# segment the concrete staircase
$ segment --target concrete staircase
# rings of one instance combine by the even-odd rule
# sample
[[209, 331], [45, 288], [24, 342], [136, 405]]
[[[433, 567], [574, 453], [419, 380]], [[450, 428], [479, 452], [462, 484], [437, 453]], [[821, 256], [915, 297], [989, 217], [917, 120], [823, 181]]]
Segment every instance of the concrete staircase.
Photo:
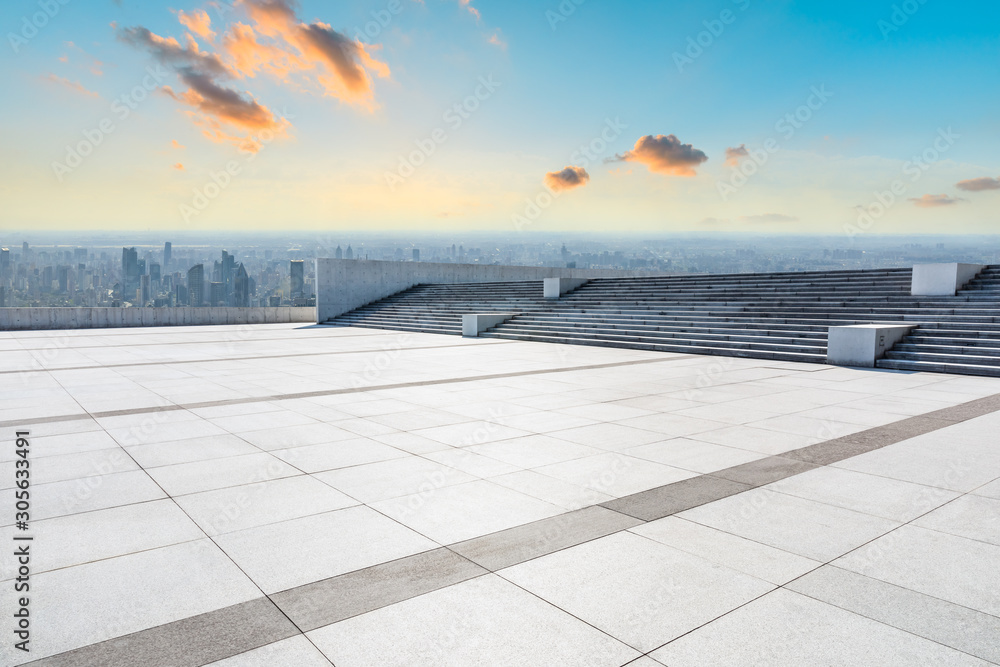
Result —
[[1000, 377], [1000, 266], [988, 266], [958, 292], [955, 299], [965, 299], [992, 312], [992, 317], [983, 317], [977, 321], [959, 320], [921, 324], [888, 352], [885, 358], [877, 362], [877, 367], [901, 370], [943, 372]]
[[878, 322], [920, 322], [920, 326], [878, 363], [879, 367], [1000, 376], [1000, 267], [988, 267], [953, 297], [910, 297], [911, 269], [901, 269], [594, 279], [557, 299], [543, 300], [541, 282], [476, 283], [449, 285], [421, 285], [333, 319], [334, 323], [398, 330], [461, 334], [461, 313], [516, 312], [521, 314], [483, 333], [482, 337], [821, 363], [826, 361], [827, 330], [829, 326]]
[[332, 319], [331, 323], [370, 328], [461, 335], [461, 315], [468, 313], [503, 312], [529, 312], [551, 307], [551, 301], [543, 298], [543, 281], [524, 281], [520, 282], [471, 283], [419, 285]]

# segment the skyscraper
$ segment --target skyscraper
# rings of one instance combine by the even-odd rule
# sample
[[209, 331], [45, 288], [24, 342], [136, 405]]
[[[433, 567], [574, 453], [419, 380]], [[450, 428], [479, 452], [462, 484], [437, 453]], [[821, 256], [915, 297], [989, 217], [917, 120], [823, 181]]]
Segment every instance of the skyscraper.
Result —
[[236, 307], [250, 307], [250, 279], [242, 262], [237, 267], [235, 274], [232, 305]]
[[201, 306], [204, 301], [204, 264], [198, 264], [193, 266], [188, 270], [187, 275], [188, 301], [190, 306]]
[[139, 306], [144, 306], [151, 300], [150, 275], [140, 275], [139, 302]]
[[303, 296], [304, 282], [304, 260], [290, 260], [290, 298], [300, 298]]
[[225, 306], [226, 304], [225, 284], [218, 282], [209, 282], [209, 306]]
[[343, 257], [343, 252], [342, 248], [338, 245], [335, 251], [335, 258], [338, 259], [342, 259]]
[[349, 245], [346, 251], [345, 256], [346, 259], [353, 259], [354, 255], [353, 248]]
[[136, 248], [122, 248], [122, 290], [123, 298], [130, 299], [135, 294], [138, 287], [140, 274], [138, 257]]
[[4, 247], [0, 249], [0, 277], [5, 278], [10, 271], [10, 252], [8, 248]]
[[163, 267], [165, 271], [168, 268], [171, 260], [172, 254], [172, 246], [170, 241], [164, 243], [163, 258]]

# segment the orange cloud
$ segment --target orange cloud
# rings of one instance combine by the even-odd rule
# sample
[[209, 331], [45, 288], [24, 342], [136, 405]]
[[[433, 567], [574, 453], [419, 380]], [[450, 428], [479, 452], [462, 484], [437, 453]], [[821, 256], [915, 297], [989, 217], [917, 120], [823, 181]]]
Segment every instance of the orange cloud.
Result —
[[90, 97], [99, 98], [100, 96], [97, 92], [91, 91], [78, 82], [69, 80], [58, 76], [53, 73], [50, 73], [46, 76], [43, 79], [60, 85], [80, 94]]
[[179, 22], [194, 34], [202, 38], [211, 42], [217, 34], [211, 30], [211, 19], [205, 10], [194, 10], [191, 12], [186, 12], [180, 9], [177, 13]]
[[370, 110], [375, 108], [372, 75], [383, 78], [390, 76], [389, 66], [373, 57], [372, 52], [378, 48], [352, 39], [321, 22], [305, 23], [298, 19], [292, 6], [287, 0], [241, 0], [254, 24], [253, 30], [278, 42], [270, 45], [264, 45], [251, 33], [234, 31], [233, 36], [226, 44], [230, 55], [241, 72], [254, 71], [265, 63], [279, 62], [274, 73], [314, 74], [314, 81], [325, 94]]
[[[169, 86], [162, 86], [163, 93], [195, 110], [186, 112], [207, 138], [217, 142], [226, 141], [236, 144], [243, 150], [256, 151], [260, 144], [252, 137], [252, 133], [268, 131], [277, 136], [284, 136], [288, 123], [279, 119], [268, 109], [255, 100], [250, 93], [238, 91], [219, 82], [237, 75], [216, 54], [201, 51], [192, 39], [185, 47], [172, 37], [161, 37], [141, 27], [119, 30], [119, 37], [122, 41], [147, 50], [161, 63], [172, 68], [188, 89], [177, 93]], [[248, 133], [242, 136], [238, 132]]]
[[696, 167], [709, 159], [703, 151], [693, 148], [692, 144], [682, 144], [676, 136], [672, 135], [647, 135], [638, 139], [632, 150], [608, 159], [608, 162], [626, 161], [644, 163], [651, 172], [674, 176], [691, 177], [696, 176]]
[[991, 190], [1000, 190], [1000, 179], [989, 177], [980, 177], [961, 181], [956, 184], [957, 188], [965, 191], [969, 191], [973, 192]]
[[547, 187], [556, 192], [567, 191], [587, 184], [591, 178], [583, 167], [567, 166], [563, 170], [556, 172], [549, 172], [545, 174], [544, 181]]
[[922, 208], [931, 208], [952, 205], [964, 200], [957, 198], [953, 198], [945, 194], [933, 195], [935, 194], [926, 194], [919, 198], [910, 198], [909, 200], [914, 202], [915, 205]]
[[175, 139], [171, 141], [171, 146], [175, 149], [183, 149], [186, 147], [181, 144], [180, 144], [178, 140]]
[[738, 147], [733, 148], [728, 146], [725, 151], [725, 159], [724, 166], [736, 167], [741, 159], [750, 155], [745, 147], [745, 144], [742, 144]]
[[180, 163], [175, 163], [172, 168], [176, 170], [183, 171], [185, 170], [184, 164]]

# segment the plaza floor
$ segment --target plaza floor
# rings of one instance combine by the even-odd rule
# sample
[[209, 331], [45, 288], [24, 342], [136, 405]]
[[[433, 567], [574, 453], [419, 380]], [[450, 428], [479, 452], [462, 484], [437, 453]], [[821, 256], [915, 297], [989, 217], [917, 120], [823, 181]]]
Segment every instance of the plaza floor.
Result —
[[[54, 666], [288, 666], [495, 665], [637, 667], [704, 665], [990, 665], [1000, 661], [1000, 379], [840, 368], [818, 365], [288, 324], [0, 333], [0, 581], [0, 663]], [[15, 649], [18, 564], [13, 552], [30, 536], [30, 653]], [[26, 531], [15, 526], [16, 434], [29, 432], [30, 520]]]

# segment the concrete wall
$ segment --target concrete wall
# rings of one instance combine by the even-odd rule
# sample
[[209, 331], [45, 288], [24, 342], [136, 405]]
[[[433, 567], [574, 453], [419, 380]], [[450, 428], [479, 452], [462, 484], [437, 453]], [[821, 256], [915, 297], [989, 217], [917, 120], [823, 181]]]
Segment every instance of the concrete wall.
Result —
[[[594, 269], [580, 269], [417, 262], [402, 262], [371, 260], [355, 260], [320, 258], [316, 260], [317, 292], [317, 321], [322, 322], [419, 284], [437, 284], [483, 282], [541, 280], [554, 277], [578, 278], [621, 277], [643, 275], [661, 275], [633, 271]], [[542, 288], [539, 284], [540, 297]]]
[[0, 330], [33, 330], [199, 325], [249, 324], [303, 322], [315, 322], [315, 307], [284, 307], [238, 308], [233, 307], [119, 308], [100, 307], [90, 308], [59, 307], [43, 308], [14, 307], [10, 308], [0, 308]]

